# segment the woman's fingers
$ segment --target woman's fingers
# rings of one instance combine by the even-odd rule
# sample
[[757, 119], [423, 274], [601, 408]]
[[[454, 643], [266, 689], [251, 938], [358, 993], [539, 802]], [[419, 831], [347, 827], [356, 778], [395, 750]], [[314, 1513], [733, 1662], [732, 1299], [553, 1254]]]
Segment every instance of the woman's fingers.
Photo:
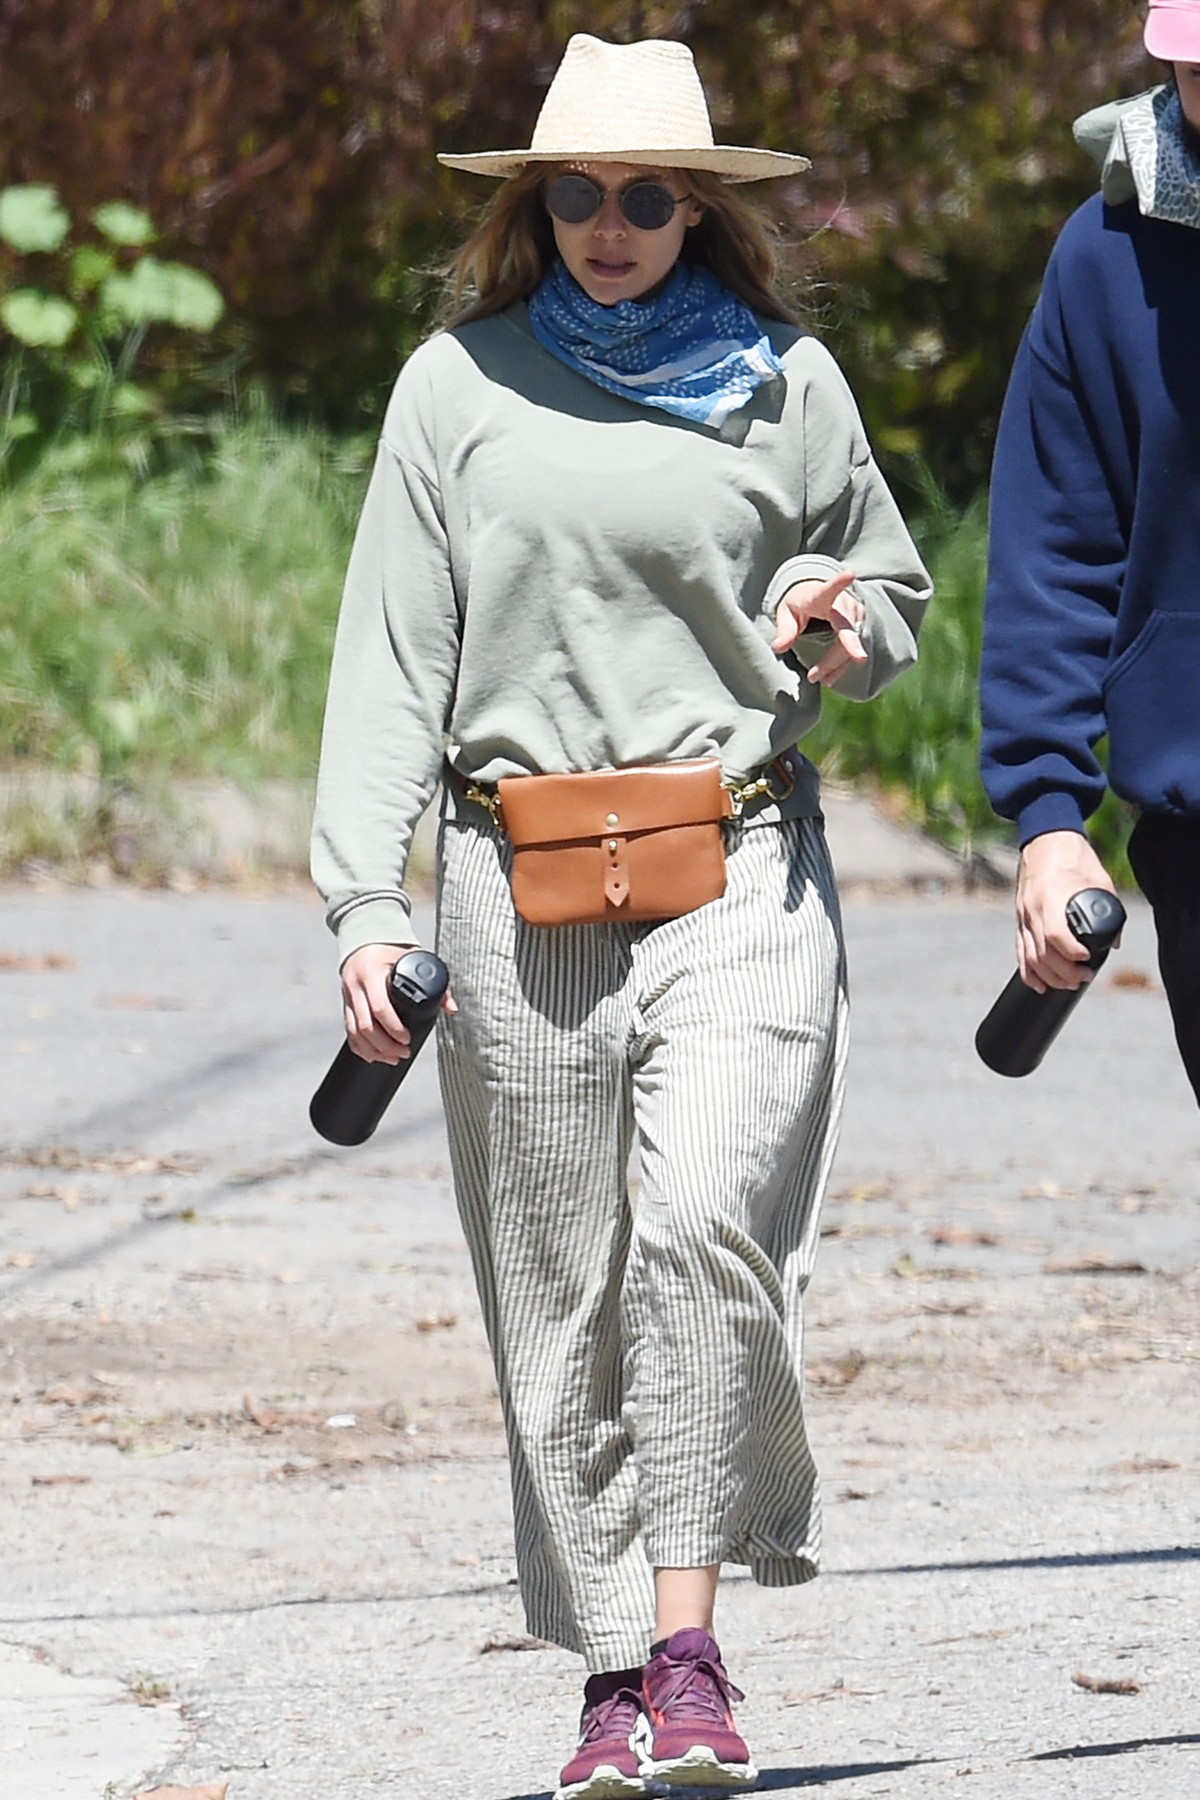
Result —
[[1065, 908], [1072, 895], [1084, 888], [1099, 887], [1112, 892], [1111, 880], [1084, 833], [1059, 829], [1030, 840], [1021, 851], [1016, 899], [1018, 963], [1024, 981], [1038, 992], [1050, 988], [1075, 989], [1092, 978], [1086, 949], [1069, 929]]
[[[860, 638], [865, 619], [865, 608], [855, 617], [847, 617], [840, 609], [830, 618], [836, 629], [835, 643], [807, 673], [807, 680], [814, 684], [833, 685], [852, 665], [867, 661], [868, 653]], [[844, 623], [838, 625], [838, 619], [844, 619]]]
[[[343, 1016], [347, 1040], [353, 1052], [367, 1062], [397, 1063], [411, 1055], [411, 1035], [392, 1006], [389, 990], [390, 975], [399, 957], [418, 945], [367, 945], [352, 953], [342, 966]], [[449, 988], [440, 1004], [447, 1013], [458, 1012], [457, 1004]]]
[[1092, 972], [1079, 953], [1082, 947], [1072, 938], [1073, 953], [1068, 954], [1040, 931], [1025, 927], [1018, 931], [1017, 945], [1018, 965], [1023, 980], [1038, 993], [1050, 988], [1073, 989], [1092, 979]]
[[393, 1008], [388, 994], [388, 983], [392, 969], [405, 946], [369, 945], [352, 954], [342, 968], [344, 1015], [347, 1038], [352, 1050], [365, 1061], [395, 1063], [411, 1054], [410, 1035]]
[[867, 615], [863, 601], [848, 592], [855, 578], [854, 571], [843, 570], [825, 580], [812, 579], [796, 583], [784, 594], [776, 613], [776, 631], [771, 647], [775, 653], [782, 654], [793, 648], [799, 635], [813, 622], [823, 622], [836, 633], [836, 642], [807, 673], [810, 682], [831, 683], [853, 663], [866, 660], [866, 651], [861, 642], [861, 632]]
[[844, 570], [827, 579], [811, 578], [794, 583], [783, 595], [776, 610], [776, 634], [771, 648], [779, 653], [790, 648], [799, 634], [813, 619], [828, 619], [839, 598], [855, 579], [853, 571]]
[[836, 608], [839, 597], [848, 590], [856, 578], [854, 570], [844, 569], [823, 581], [817, 582], [817, 593], [812, 597], [811, 616], [829, 616]]
[[835, 643], [807, 673], [808, 681], [815, 684], [831, 685], [854, 664], [868, 661], [868, 653], [861, 636], [866, 622], [866, 608], [855, 596], [844, 595], [830, 612], [829, 621], [835, 632]]

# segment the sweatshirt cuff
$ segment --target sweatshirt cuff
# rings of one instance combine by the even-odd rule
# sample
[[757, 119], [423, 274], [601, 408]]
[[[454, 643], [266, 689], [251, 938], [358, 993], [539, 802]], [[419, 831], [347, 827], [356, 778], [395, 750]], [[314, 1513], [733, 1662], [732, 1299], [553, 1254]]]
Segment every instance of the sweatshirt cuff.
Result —
[[340, 967], [351, 954], [369, 944], [384, 944], [399, 947], [413, 945], [416, 941], [413, 933], [410, 908], [406, 895], [375, 897], [348, 908], [335, 923]]
[[1018, 848], [1022, 848], [1034, 838], [1055, 831], [1072, 831], [1086, 836], [1083, 813], [1076, 797], [1067, 793], [1058, 792], [1042, 795], [1020, 810], [1016, 818]]

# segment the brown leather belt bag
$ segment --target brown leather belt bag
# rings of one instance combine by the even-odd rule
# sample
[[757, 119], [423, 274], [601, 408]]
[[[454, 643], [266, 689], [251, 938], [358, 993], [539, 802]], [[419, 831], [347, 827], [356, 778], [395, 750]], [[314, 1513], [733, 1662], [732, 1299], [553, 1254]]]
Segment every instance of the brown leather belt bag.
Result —
[[507, 777], [498, 783], [500, 820], [513, 845], [512, 890], [515, 908], [526, 921], [542, 926], [621, 921], [654, 921], [681, 916], [724, 894], [726, 878], [722, 822], [734, 815], [734, 803], [715, 760], [706, 759], [609, 770]]

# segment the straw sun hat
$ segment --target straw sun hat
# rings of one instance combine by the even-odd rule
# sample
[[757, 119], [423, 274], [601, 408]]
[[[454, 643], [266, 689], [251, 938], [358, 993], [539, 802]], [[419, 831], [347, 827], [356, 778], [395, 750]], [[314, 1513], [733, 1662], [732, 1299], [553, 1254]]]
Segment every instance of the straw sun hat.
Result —
[[648, 40], [627, 45], [611, 45], [584, 33], [572, 36], [544, 99], [528, 149], [437, 157], [445, 166], [499, 178], [516, 175], [530, 163], [571, 161], [604, 162], [711, 171], [731, 183], [798, 174], [811, 166], [807, 158], [760, 149], [715, 145], [706, 99], [689, 47], [670, 40]]

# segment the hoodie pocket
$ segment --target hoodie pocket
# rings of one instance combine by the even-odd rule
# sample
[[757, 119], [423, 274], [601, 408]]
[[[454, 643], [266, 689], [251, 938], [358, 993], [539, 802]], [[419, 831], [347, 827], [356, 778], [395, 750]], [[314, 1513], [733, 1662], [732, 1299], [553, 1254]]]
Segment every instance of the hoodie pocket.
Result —
[[1147, 808], [1200, 812], [1200, 612], [1173, 613], [1155, 612], [1144, 629], [1109, 669], [1105, 682], [1105, 712], [1109, 742], [1108, 775], [1113, 788], [1124, 797]]

